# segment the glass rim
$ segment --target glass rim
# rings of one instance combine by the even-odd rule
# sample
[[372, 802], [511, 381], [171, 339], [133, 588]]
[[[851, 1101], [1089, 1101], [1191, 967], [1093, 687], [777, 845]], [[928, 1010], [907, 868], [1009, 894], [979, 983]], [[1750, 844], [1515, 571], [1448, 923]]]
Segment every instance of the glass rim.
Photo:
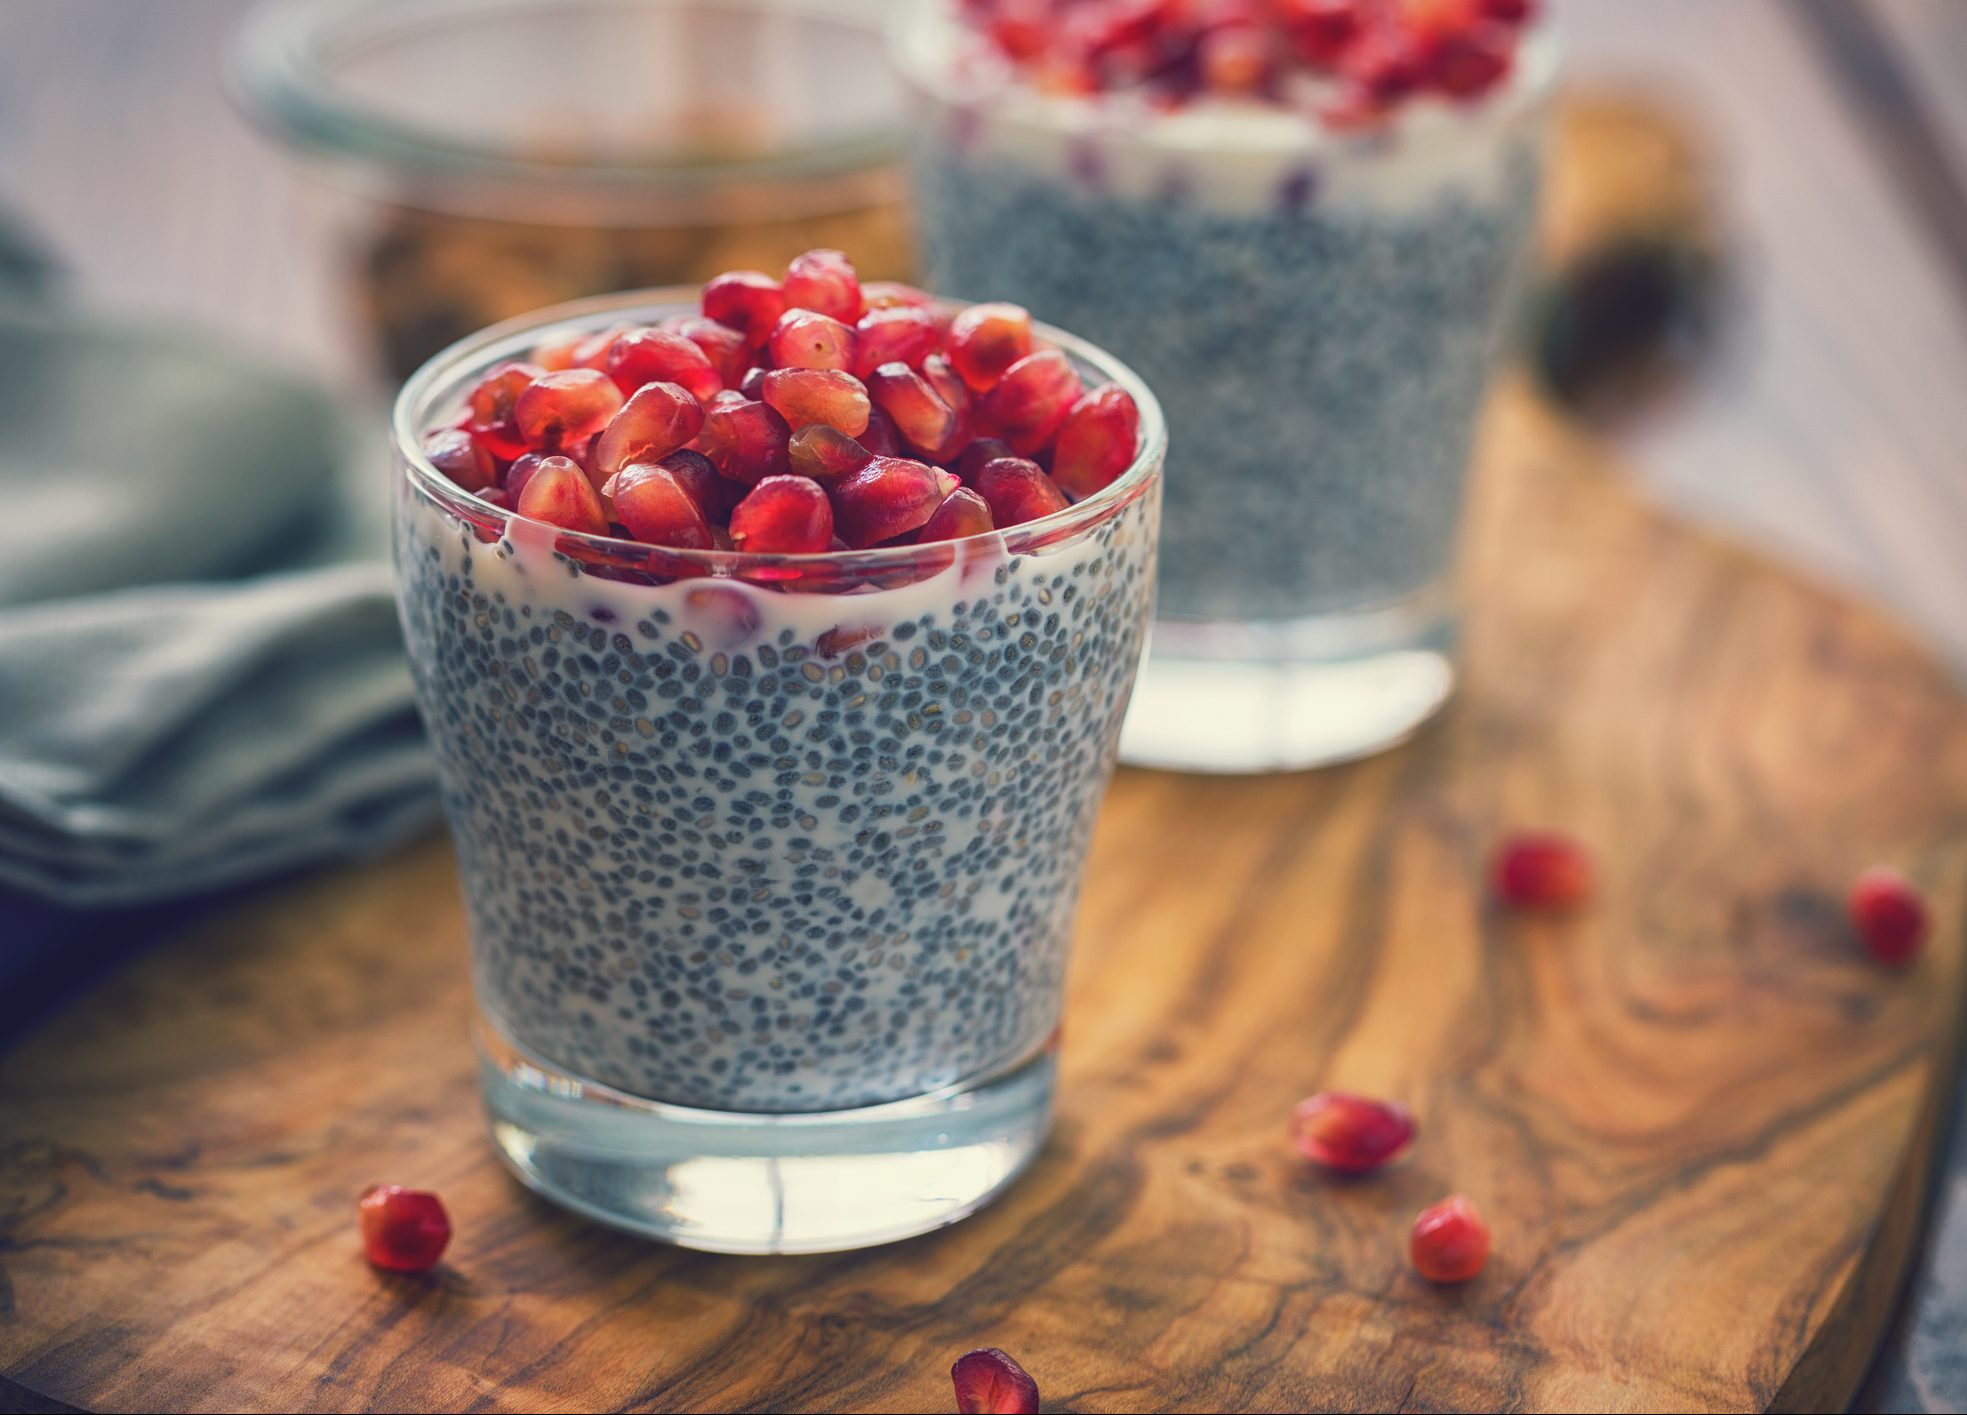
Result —
[[[230, 47], [225, 67], [226, 87], [237, 105], [260, 126], [305, 151], [389, 169], [452, 178], [641, 190], [652, 195], [692, 194], [739, 180], [798, 182], [858, 176], [894, 165], [904, 145], [898, 127], [875, 126], [757, 156], [690, 159], [651, 152], [572, 162], [525, 158], [506, 149], [457, 141], [421, 124], [393, 119], [373, 104], [348, 96], [331, 77], [331, 63], [359, 37], [362, 23], [418, 28], [578, 4], [605, 10], [672, 9], [711, 0], [425, 0], [409, 15], [392, 0], [260, 0], [245, 17]], [[882, 24], [821, 0], [714, 0], [719, 9], [791, 16], [863, 31], [880, 47]]]
[[[1129, 394], [1140, 414], [1139, 440], [1133, 461], [1112, 483], [1063, 510], [1020, 525], [950, 541], [797, 554], [672, 548], [630, 539], [551, 527], [556, 546], [584, 550], [603, 562], [654, 557], [721, 577], [768, 584], [773, 570], [806, 575], [821, 567], [876, 575], [973, 543], [996, 542], [1012, 557], [1051, 547], [1109, 521], [1149, 490], [1166, 455], [1168, 436], [1164, 413], [1150, 388], [1127, 364], [1086, 340], [1034, 320], [1032, 332]], [[670, 286], [595, 296], [542, 308], [469, 335], [431, 356], [405, 383], [394, 403], [390, 422], [394, 449], [412, 489], [443, 508], [485, 525], [526, 519], [457, 485], [436, 468], [422, 450], [433, 410], [469, 387], [460, 375], [524, 356], [546, 333], [562, 327], [596, 327], [609, 315], [646, 314], [648, 321], [699, 307], [700, 286]], [[959, 309], [969, 302], [938, 299], [940, 308]]]
[[[1212, 151], [1278, 155], [1270, 144], [1223, 142], [1212, 148], [1189, 141], [1167, 141], [1170, 130], [1158, 114], [1111, 114], [1128, 120], [1123, 126], [1090, 126], [1088, 119], [1107, 114], [1099, 104], [1083, 99], [1044, 95], [1016, 84], [952, 84], [950, 73], [934, 71], [916, 51], [937, 26], [961, 26], [947, 0], [910, 0], [891, 9], [887, 32], [890, 61], [913, 95], [950, 107], [967, 107], [1009, 91], [1044, 101], [1031, 104], [1024, 115], [1030, 128], [1066, 136], [1132, 142], [1144, 149], [1191, 157], [1206, 156]], [[1518, 123], [1538, 113], [1549, 102], [1563, 68], [1564, 45], [1551, 20], [1542, 17], [1525, 30], [1519, 42], [1518, 62], [1506, 88], [1467, 108], [1482, 120]], [[1304, 114], [1305, 152], [1324, 160], [1341, 163], [1382, 161], [1394, 153], [1466, 141], [1468, 125], [1429, 125], [1430, 130], [1414, 134], [1411, 121], [1390, 148], [1387, 133], [1403, 126], [1398, 112], [1386, 127], [1345, 133]], [[1293, 109], [1265, 104], [1265, 110], [1293, 117]]]

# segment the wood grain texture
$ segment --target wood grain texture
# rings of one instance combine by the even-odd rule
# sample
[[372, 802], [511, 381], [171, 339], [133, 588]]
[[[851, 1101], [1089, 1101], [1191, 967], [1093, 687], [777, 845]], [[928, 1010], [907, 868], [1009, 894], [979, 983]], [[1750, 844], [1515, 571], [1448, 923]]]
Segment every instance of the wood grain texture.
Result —
[[[0, 1390], [95, 1409], [942, 1409], [950, 1360], [980, 1342], [1016, 1351], [1061, 1409], [1830, 1407], [1847, 1397], [1901, 1275], [1961, 1017], [1967, 833], [1967, 704], [1882, 621], [1653, 514], [1515, 389], [1499, 402], [1478, 487], [1467, 691], [1438, 726], [1395, 754], [1327, 773], [1234, 781], [1123, 772], [1099, 827], [1071, 983], [1060, 1126], [1045, 1156], [997, 1206], [950, 1230], [885, 1250], [811, 1259], [733, 1259], [669, 1251], [561, 1216], [503, 1175], [481, 1130], [467, 1045], [463, 924], [443, 844], [283, 894], [156, 954], [50, 1026], [0, 1067]], [[1419, 1111], [1423, 1138], [1410, 1162], [1371, 1183], [1336, 1183], [1307, 1171], [1283, 1141], [1289, 1104], [1326, 1085], [1402, 1095]], [[1482, 900], [1483, 857], [1499, 829], [1527, 822], [1564, 824], [1596, 844], [1604, 878], [1597, 906], [1569, 922], [1511, 922]], [[1897, 859], [1932, 889], [1940, 925], [1931, 955], [1905, 977], [1868, 968], [1843, 939], [1835, 896], [1859, 865]], [[378, 1277], [355, 1250], [351, 1198], [381, 1177], [440, 1189], [460, 1231], [445, 1268], [427, 1279]], [[1491, 1269], [1464, 1291], [1432, 1291], [1406, 1270], [1403, 1235], [1413, 1211], [1453, 1189], [1475, 1197], [1497, 1233]]]

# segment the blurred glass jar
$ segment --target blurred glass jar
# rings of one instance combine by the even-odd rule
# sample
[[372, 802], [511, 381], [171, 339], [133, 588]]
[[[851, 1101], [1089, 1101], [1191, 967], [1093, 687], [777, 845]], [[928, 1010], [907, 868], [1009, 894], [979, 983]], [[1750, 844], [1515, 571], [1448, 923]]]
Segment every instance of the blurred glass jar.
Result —
[[867, 278], [907, 278], [911, 272], [897, 148], [902, 95], [886, 64], [880, 29], [857, 0], [275, 0], [250, 15], [233, 53], [232, 86], [246, 110], [330, 177], [337, 239], [353, 289], [353, 303], [387, 372], [403, 378], [431, 354], [474, 330], [550, 303], [607, 291], [701, 281], [727, 268], [778, 268], [815, 245], [846, 249]]

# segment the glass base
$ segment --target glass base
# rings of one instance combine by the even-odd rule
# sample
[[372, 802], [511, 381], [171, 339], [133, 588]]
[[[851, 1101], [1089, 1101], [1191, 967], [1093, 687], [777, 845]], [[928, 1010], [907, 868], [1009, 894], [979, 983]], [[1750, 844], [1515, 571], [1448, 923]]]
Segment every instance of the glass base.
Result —
[[792, 1254], [837, 1251], [893, 1242], [953, 1223], [987, 1204], [1030, 1163], [1049, 1131], [1056, 1072], [1055, 1049], [1049, 1044], [1008, 1068], [916, 1098], [860, 1109], [820, 1113], [754, 1114], [700, 1110], [643, 1100], [563, 1072], [527, 1054], [481, 1015], [476, 1028], [484, 1092], [494, 1139], [504, 1159], [522, 1181], [548, 1199], [598, 1221], [688, 1248], [736, 1254]]
[[1405, 740], [1447, 703], [1455, 683], [1453, 652], [1455, 624], [1446, 589], [1435, 589], [1388, 606], [1272, 622], [1157, 620], [1122, 734], [1119, 757], [1128, 764], [1190, 772], [1248, 774], [1319, 767], [1371, 755]]

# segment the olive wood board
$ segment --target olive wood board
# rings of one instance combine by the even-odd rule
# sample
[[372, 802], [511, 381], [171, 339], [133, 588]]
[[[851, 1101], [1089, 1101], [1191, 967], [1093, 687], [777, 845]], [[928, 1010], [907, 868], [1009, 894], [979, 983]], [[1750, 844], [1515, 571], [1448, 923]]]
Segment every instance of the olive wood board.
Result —
[[[727, 1258], [669, 1249], [578, 1220], [528, 1195], [497, 1163], [476, 1104], [463, 915], [444, 842], [279, 889], [142, 957], [0, 1059], [0, 1406], [113, 1410], [947, 1410], [951, 1360], [983, 1343], [1017, 1353], [1056, 1410], [1834, 1408], [1854, 1390], [1906, 1269], [1962, 1030], [1967, 706], [1943, 672], [1878, 616], [1648, 509], [1593, 445], [1512, 385], [1493, 404], [1471, 506], [1465, 686], [1442, 718], [1402, 748], [1340, 769], [1239, 780], [1121, 771], [1097, 831], [1071, 974], [1057, 1132], [1034, 1167], [993, 1206], [950, 1229], [880, 1250], [796, 1259]], [[1405, 1099], [1421, 1123], [1412, 1156], [1375, 1178], [1344, 1182], [1312, 1170], [1286, 1141], [1294, 1101], [1335, 1086]], [[1487, 899], [1484, 864], [1498, 834], [1524, 824], [1565, 827], [1592, 845], [1601, 877], [1590, 907], [1562, 919], [1508, 916]], [[1869, 965], [1845, 936], [1839, 900], [1850, 877], [1875, 860], [1900, 863], [1931, 893], [1937, 923], [1927, 956], [1903, 974]], [[439, 1190], [458, 1229], [443, 1266], [421, 1278], [378, 1275], [359, 1256], [351, 1203], [379, 1179]], [[1411, 1216], [1453, 1190], [1479, 1203], [1496, 1237], [1489, 1269], [1465, 1288], [1431, 1288], [1407, 1267]]]

